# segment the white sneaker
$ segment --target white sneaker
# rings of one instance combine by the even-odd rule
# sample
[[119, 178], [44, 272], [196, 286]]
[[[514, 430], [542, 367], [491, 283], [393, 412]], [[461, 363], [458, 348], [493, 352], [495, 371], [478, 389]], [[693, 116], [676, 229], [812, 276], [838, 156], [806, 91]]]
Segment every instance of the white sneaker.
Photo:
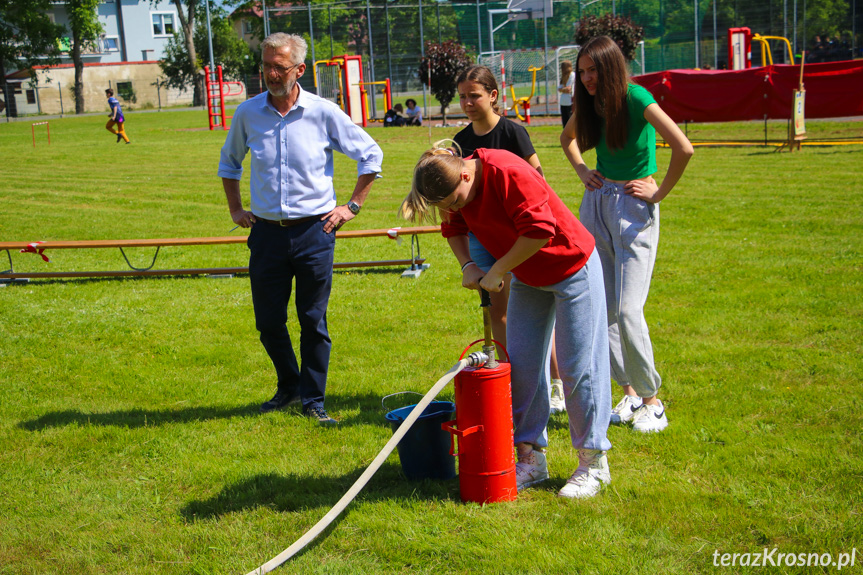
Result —
[[606, 453], [599, 450], [579, 449], [578, 453], [579, 459], [579, 466], [563, 488], [559, 492], [557, 496], [571, 498], [589, 498], [594, 496], [599, 492], [603, 485], [611, 482]]
[[610, 424], [618, 425], [631, 422], [635, 411], [642, 405], [642, 398], [625, 394], [618, 404], [612, 409], [610, 417]]
[[562, 381], [558, 379], [553, 379], [551, 384], [550, 403], [550, 411], [553, 413], [561, 412], [566, 410], [564, 390]]
[[668, 425], [668, 421], [665, 412], [665, 408], [660, 400], [659, 405], [643, 405], [635, 411], [632, 420], [634, 430], [644, 433], [658, 432], [664, 430]]
[[518, 491], [546, 480], [549, 476], [547, 465], [546, 456], [544, 452], [534, 449], [526, 455], [520, 455], [516, 464], [516, 482]]

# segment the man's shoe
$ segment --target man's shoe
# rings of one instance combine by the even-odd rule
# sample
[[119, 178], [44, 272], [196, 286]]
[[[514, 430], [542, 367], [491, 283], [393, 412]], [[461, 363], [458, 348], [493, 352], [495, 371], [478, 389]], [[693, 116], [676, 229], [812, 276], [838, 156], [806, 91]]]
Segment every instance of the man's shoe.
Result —
[[561, 412], [566, 410], [564, 390], [562, 381], [558, 379], [553, 379], [551, 384], [550, 403], [550, 411], [553, 413]]
[[634, 430], [644, 433], [649, 433], [663, 431], [668, 425], [668, 421], [665, 412], [665, 408], [660, 400], [659, 405], [649, 405], [645, 404], [636, 410], [632, 420]]
[[282, 410], [293, 405], [299, 405], [301, 401], [301, 396], [297, 393], [290, 393], [279, 388], [272, 399], [262, 404], [260, 408], [260, 413], [266, 413], [277, 410]]
[[611, 480], [606, 453], [600, 450], [578, 449], [579, 466], [563, 488], [559, 492], [557, 496], [571, 498], [589, 498], [595, 496], [604, 484], [608, 484]]
[[520, 455], [516, 464], [516, 478], [517, 490], [520, 491], [524, 488], [537, 484], [548, 479], [549, 475], [547, 465], [546, 456], [544, 452], [535, 449], [524, 455]]
[[642, 404], [642, 400], [640, 397], [625, 395], [616, 406], [612, 410], [610, 417], [610, 424], [617, 425], [631, 422], [635, 412]]
[[117, 136], [116, 143], [119, 143], [121, 141], [122, 137], [118, 132]]
[[311, 419], [316, 419], [320, 426], [334, 426], [338, 425], [338, 421], [329, 416], [325, 409], [321, 406], [313, 406], [304, 411], [304, 414]]

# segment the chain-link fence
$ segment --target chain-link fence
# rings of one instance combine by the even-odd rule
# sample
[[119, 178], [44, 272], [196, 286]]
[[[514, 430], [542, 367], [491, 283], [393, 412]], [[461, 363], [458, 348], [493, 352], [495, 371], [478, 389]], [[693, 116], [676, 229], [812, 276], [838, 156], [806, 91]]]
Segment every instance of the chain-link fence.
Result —
[[[551, 113], [556, 113], [557, 51], [559, 47], [572, 45], [579, 20], [588, 15], [598, 16], [609, 13], [624, 16], [645, 29], [644, 46], [633, 65], [633, 74], [683, 68], [723, 68], [727, 66], [727, 30], [731, 27], [749, 27], [754, 34], [787, 38], [795, 55], [819, 48], [819, 60], [859, 58], [863, 0], [604, 0], [552, 0], [551, 16], [543, 19], [543, 12], [507, 12], [507, 2], [394, 0], [358, 0], [337, 3], [274, 7], [267, 3], [265, 28], [271, 32], [284, 31], [303, 35], [311, 41], [308, 59], [312, 63], [346, 54], [362, 54], [365, 82], [390, 78], [395, 99], [420, 96], [431, 106], [417, 73], [426, 42], [458, 41], [477, 60], [501, 51], [540, 50], [543, 70], [537, 74], [536, 99], [541, 105], [533, 111], [543, 113], [543, 102]], [[770, 41], [774, 63], [790, 63], [791, 57], [783, 41]], [[753, 65], [761, 65], [761, 50], [753, 47]], [[302, 82], [306, 89], [314, 90], [311, 73]], [[512, 83], [529, 92], [531, 86], [514, 78]], [[246, 78], [252, 95], [255, 80]], [[382, 116], [384, 110], [377, 109], [373, 115]]]

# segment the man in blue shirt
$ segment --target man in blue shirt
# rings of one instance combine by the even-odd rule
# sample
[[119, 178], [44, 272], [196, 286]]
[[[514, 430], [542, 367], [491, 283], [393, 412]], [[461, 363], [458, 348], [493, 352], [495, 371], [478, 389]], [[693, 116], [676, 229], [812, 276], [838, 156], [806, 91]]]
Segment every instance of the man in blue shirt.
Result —
[[[247, 244], [250, 251], [249, 267], [255, 318], [262, 343], [274, 365], [278, 378], [276, 395], [261, 406], [261, 412], [269, 412], [302, 402], [303, 412], [325, 426], [338, 424], [325, 412], [324, 399], [331, 343], [327, 328], [326, 313], [332, 282], [335, 231], [358, 214], [382, 165], [383, 153], [371, 137], [333, 103], [303, 91], [296, 81], [305, 73], [306, 42], [299, 36], [276, 32], [262, 42], [262, 69], [269, 90], [241, 104], [236, 110], [221, 155], [218, 174], [222, 179], [231, 217], [239, 227], [252, 227]], [[358, 179], [349, 202], [337, 206], [333, 181], [333, 149], [357, 161]], [[296, 306], [301, 331], [300, 366], [293, 351], [287, 327], [287, 307], [296, 278]], [[250, 211], [243, 208], [239, 182], [243, 172], [242, 161], [251, 150]]]

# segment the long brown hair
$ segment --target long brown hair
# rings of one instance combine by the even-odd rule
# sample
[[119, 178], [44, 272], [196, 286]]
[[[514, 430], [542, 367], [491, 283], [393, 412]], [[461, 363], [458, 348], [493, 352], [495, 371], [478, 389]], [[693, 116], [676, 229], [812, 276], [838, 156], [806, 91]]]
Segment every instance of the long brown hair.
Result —
[[495, 76], [488, 67], [480, 65], [473, 65], [460, 72], [456, 79], [456, 86], [466, 81], [474, 82], [482, 86], [490, 96], [493, 90], [497, 92], [497, 96], [492, 103], [492, 108], [495, 113], [500, 114], [499, 102], [500, 98], [500, 91]]
[[582, 56], [589, 56], [595, 64], [597, 73], [597, 87], [595, 97], [589, 94], [580, 79], [580, 73], [575, 85], [574, 101], [576, 120], [576, 141], [580, 150], [585, 151], [597, 146], [600, 140], [603, 121], [605, 124], [606, 142], [609, 149], [621, 149], [625, 146], [628, 134], [629, 116], [627, 102], [629, 75], [624, 56], [615, 42], [610, 37], [602, 35], [593, 38], [580, 48], [576, 62], [576, 71], [580, 70], [580, 63]]

